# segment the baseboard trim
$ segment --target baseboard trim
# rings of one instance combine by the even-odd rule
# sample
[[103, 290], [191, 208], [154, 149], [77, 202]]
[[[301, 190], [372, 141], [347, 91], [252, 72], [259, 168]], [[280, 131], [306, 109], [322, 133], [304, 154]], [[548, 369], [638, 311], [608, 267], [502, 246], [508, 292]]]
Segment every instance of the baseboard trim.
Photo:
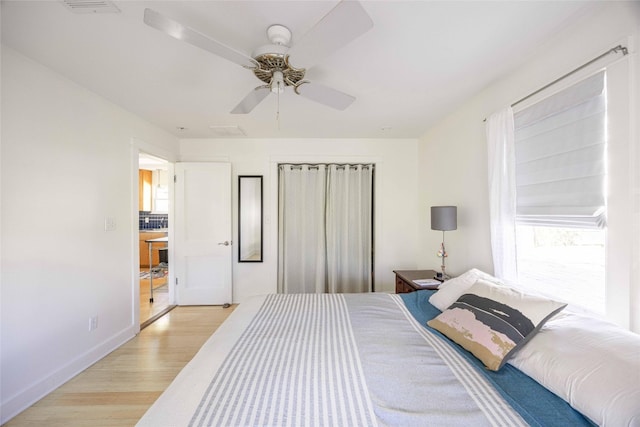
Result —
[[2, 402], [0, 406], [0, 424], [4, 424], [17, 415], [44, 397], [48, 394], [68, 381], [128, 341], [136, 335], [137, 329], [132, 325], [118, 333], [109, 339], [94, 347], [43, 379], [27, 387], [13, 396]]

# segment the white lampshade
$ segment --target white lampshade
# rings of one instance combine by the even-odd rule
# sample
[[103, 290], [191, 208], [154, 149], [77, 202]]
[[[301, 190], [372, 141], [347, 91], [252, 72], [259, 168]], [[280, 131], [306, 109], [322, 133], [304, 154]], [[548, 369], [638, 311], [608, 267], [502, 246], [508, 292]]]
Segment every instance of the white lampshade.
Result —
[[441, 231], [449, 231], [457, 229], [457, 206], [431, 206], [431, 229]]

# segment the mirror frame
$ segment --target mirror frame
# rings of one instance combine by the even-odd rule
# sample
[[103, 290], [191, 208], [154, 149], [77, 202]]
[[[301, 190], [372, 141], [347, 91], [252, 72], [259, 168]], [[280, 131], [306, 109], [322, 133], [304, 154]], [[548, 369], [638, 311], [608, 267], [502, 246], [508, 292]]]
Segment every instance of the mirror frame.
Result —
[[[263, 262], [263, 227], [264, 223], [263, 214], [263, 175], [239, 175], [238, 178], [238, 262]], [[255, 242], [256, 246], [259, 244], [260, 251], [259, 258], [251, 258], [243, 259], [242, 250], [242, 240], [243, 230], [248, 224], [243, 225], [242, 219], [243, 215], [242, 194], [243, 180], [258, 180], [259, 184], [259, 225], [259, 236], [257, 236], [260, 242]]]

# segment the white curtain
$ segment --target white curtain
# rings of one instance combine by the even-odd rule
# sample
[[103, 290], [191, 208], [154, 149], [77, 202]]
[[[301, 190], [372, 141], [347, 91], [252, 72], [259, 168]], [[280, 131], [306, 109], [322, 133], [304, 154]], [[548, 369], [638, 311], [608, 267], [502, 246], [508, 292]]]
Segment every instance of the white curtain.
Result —
[[506, 281], [517, 280], [516, 246], [515, 235], [516, 200], [515, 159], [514, 132], [514, 117], [512, 108], [509, 107], [492, 115], [487, 119], [486, 128], [486, 134], [488, 146], [488, 165], [491, 243], [494, 268], [494, 275]]
[[372, 285], [372, 199], [373, 165], [287, 165], [279, 166], [279, 258], [278, 291], [283, 293], [370, 292]]
[[326, 230], [327, 258], [327, 291], [332, 293], [359, 292], [367, 292], [371, 290], [371, 250], [372, 244], [371, 221], [372, 167], [363, 165], [347, 166], [330, 165], [327, 181]]

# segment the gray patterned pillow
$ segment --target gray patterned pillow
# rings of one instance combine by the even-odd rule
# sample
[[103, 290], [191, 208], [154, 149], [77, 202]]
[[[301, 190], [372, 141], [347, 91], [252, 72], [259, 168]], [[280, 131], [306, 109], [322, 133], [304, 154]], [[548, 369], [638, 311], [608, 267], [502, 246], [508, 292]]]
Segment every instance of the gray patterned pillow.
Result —
[[439, 331], [481, 360], [488, 369], [495, 371], [499, 370], [511, 355], [530, 340], [547, 320], [562, 310], [567, 304], [541, 297], [529, 295], [509, 287], [496, 285], [481, 279], [447, 309], [426, 324]]

